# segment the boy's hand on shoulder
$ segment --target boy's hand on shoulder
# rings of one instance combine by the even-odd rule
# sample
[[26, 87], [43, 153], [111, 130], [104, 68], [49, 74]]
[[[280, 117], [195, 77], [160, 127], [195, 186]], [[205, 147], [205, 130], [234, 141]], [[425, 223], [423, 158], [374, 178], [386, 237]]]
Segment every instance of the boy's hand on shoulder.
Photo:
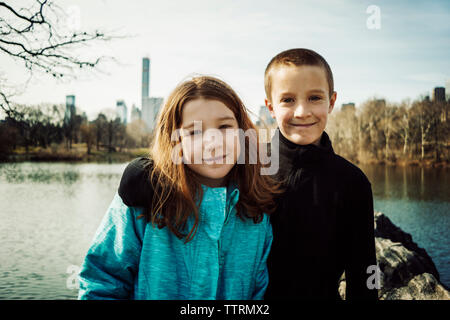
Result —
[[124, 203], [125, 204], [130, 207], [145, 207], [149, 205], [153, 195], [153, 189], [150, 182], [150, 174], [153, 162], [149, 157], [139, 157], [130, 162], [125, 169], [120, 182], [118, 193]]

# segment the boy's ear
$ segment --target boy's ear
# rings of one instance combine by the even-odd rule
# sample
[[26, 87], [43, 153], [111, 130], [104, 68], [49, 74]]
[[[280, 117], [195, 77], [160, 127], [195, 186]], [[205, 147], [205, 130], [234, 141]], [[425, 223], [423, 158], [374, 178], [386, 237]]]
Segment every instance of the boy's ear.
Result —
[[265, 100], [265, 104], [266, 106], [269, 110], [272, 117], [273, 118], [275, 119], [275, 114], [273, 108], [273, 107], [270, 101], [266, 98]]
[[337, 93], [335, 90], [330, 98], [330, 103], [328, 113], [331, 113], [334, 108], [335, 103], [337, 98]]

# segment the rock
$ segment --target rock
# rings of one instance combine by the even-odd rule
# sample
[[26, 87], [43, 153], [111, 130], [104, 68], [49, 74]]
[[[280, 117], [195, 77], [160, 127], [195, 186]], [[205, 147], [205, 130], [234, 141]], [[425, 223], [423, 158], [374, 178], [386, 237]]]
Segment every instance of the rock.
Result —
[[[406, 233], [392, 223], [383, 213], [375, 212], [375, 241], [377, 261], [380, 271], [380, 288], [378, 291], [380, 300], [450, 300], [450, 294], [447, 288], [439, 282], [439, 274], [432, 260], [423, 248], [418, 247], [416, 243], [413, 242], [410, 234]], [[345, 274], [343, 274], [340, 281], [339, 292], [342, 299], [345, 299]]]
[[[415, 256], [419, 261], [416, 266], [420, 265], [427, 270], [428, 273], [431, 273], [439, 282], [440, 278], [438, 271], [431, 258], [424, 249], [417, 246], [417, 244], [412, 241], [412, 236], [402, 230], [391, 222], [389, 218], [380, 212], [374, 212], [375, 233], [375, 237], [378, 238], [388, 239], [394, 242], [401, 243], [402, 247], [403, 246], [410, 251], [418, 254]], [[415, 274], [423, 273], [417, 270]]]
[[450, 293], [441, 285], [439, 283], [433, 275], [429, 273], [421, 273], [423, 274], [417, 275], [408, 282], [407, 285], [399, 288], [395, 288], [389, 291], [380, 297], [381, 300], [445, 300], [450, 300]]

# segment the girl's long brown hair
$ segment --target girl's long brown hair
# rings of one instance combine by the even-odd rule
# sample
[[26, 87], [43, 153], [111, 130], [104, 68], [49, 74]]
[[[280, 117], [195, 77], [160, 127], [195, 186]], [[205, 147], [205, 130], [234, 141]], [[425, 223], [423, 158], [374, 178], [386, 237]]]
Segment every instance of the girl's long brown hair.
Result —
[[[149, 178], [154, 190], [154, 194], [151, 207], [143, 213], [146, 220], [161, 228], [166, 226], [179, 238], [186, 237], [185, 242], [191, 241], [196, 232], [199, 221], [199, 205], [195, 204], [197, 200], [201, 201], [203, 194], [200, 184], [196, 178], [196, 174], [183, 163], [179, 164], [174, 163], [172, 153], [179, 141], [172, 141], [172, 133], [181, 127], [182, 108], [188, 101], [200, 98], [217, 100], [223, 103], [233, 111], [240, 129], [244, 131], [255, 128], [247, 114], [246, 108], [234, 90], [224, 82], [216, 78], [207, 76], [199, 76], [183, 82], [176, 87], [168, 97], [159, 113], [153, 142], [150, 151], [150, 157], [153, 161], [153, 167]], [[268, 176], [260, 174], [262, 165], [258, 156], [256, 164], [249, 164], [249, 150], [256, 150], [250, 148], [250, 144], [256, 143], [256, 148], [260, 148], [258, 137], [251, 139], [247, 137], [245, 143], [245, 164], [236, 164], [228, 174], [228, 178], [236, 182], [239, 190], [239, 199], [236, 206], [237, 214], [241, 219], [250, 218], [256, 223], [261, 221], [264, 213], [270, 214], [274, 212], [276, 208], [274, 197], [282, 191], [280, 184]], [[195, 218], [194, 225], [187, 235], [183, 231], [190, 214]]]

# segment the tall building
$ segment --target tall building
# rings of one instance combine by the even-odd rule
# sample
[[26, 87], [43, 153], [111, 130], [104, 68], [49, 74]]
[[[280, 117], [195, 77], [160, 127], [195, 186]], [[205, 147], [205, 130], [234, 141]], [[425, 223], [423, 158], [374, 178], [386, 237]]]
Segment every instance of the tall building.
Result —
[[127, 107], [124, 101], [122, 100], [117, 100], [116, 105], [116, 116], [122, 121], [120, 122], [126, 125], [127, 123]]
[[160, 108], [163, 102], [163, 98], [155, 97], [148, 97], [143, 101], [142, 112], [142, 119], [146, 125], [148, 130], [151, 131], [155, 128], [156, 124], [157, 116]]
[[260, 106], [259, 113], [258, 112], [259, 120], [257, 120], [257, 125], [260, 126], [258, 125], [264, 126], [262, 125], [270, 126], [274, 124], [275, 123], [275, 119], [273, 118], [272, 117], [269, 110], [266, 106]]
[[131, 119], [130, 117], [131, 122], [133, 122], [137, 120], [140, 120], [141, 118], [141, 112], [139, 108], [137, 108], [133, 103], [131, 111]]
[[144, 99], [148, 98], [149, 97], [150, 85], [150, 81], [149, 83], [150, 77], [150, 60], [148, 57], [144, 57], [142, 63], [142, 93], [141, 98], [142, 96], [142, 102], [141, 106], [145, 105], [144, 104]]
[[445, 96], [445, 88], [443, 87], [435, 87], [433, 91], [433, 101], [436, 102], [445, 102], [446, 97]]
[[161, 106], [163, 102], [163, 98], [149, 96], [150, 88], [150, 59], [144, 56], [142, 67], [142, 93], [141, 108], [141, 118], [147, 126], [147, 130], [151, 131], [155, 128], [157, 115]]
[[446, 91], [446, 100], [450, 100], [450, 79], [448, 80], [447, 80], [445, 89]]
[[75, 100], [75, 96], [73, 95], [67, 95], [66, 98], [66, 108], [64, 116], [64, 123], [68, 124], [72, 120], [76, 113]]

